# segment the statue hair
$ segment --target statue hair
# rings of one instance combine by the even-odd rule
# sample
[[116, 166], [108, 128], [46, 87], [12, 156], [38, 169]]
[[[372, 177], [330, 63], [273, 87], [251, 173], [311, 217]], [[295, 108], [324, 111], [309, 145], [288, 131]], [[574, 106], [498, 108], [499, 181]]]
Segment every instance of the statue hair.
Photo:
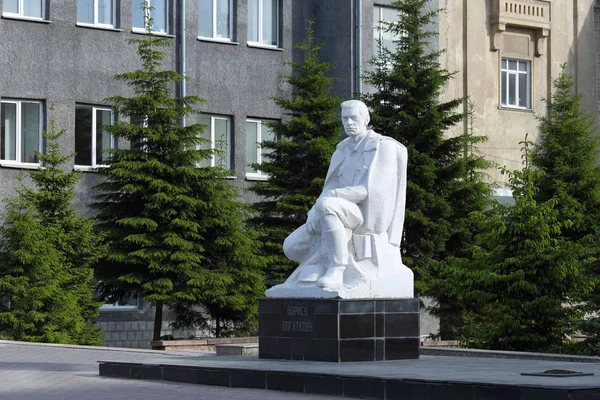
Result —
[[348, 100], [341, 103], [341, 108], [343, 109], [345, 108], [358, 107], [360, 115], [365, 119], [367, 125], [369, 124], [370, 120], [370, 116], [369, 111], [366, 105], [366, 104], [361, 101], [357, 100]]

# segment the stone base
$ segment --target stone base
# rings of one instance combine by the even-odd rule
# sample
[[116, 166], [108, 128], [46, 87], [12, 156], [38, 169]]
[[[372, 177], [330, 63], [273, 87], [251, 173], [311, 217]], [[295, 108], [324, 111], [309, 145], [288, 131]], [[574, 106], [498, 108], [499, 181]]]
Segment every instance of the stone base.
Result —
[[375, 361], [419, 358], [420, 335], [419, 318], [419, 299], [364, 299], [360, 300], [291, 298], [285, 299], [259, 299], [259, 357], [267, 359], [283, 359], [340, 362], [357, 361]]

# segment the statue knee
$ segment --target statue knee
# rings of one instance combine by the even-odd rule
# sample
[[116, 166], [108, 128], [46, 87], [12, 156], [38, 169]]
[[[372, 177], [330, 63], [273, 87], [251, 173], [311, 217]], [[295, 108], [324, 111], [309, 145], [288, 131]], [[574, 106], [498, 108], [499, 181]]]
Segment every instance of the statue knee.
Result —
[[334, 197], [322, 197], [317, 200], [316, 206], [318, 211], [319, 211], [323, 214], [330, 214], [335, 213], [339, 206], [339, 199]]

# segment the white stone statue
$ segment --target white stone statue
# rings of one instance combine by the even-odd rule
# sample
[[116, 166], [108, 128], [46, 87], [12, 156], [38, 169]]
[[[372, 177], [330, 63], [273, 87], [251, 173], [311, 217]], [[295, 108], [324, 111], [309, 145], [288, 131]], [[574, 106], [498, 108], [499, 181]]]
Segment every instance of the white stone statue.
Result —
[[356, 99], [342, 103], [342, 122], [348, 138], [339, 143], [332, 157], [322, 194], [309, 212], [306, 223], [289, 235], [284, 242], [284, 251], [287, 257], [301, 264], [284, 283], [273, 287], [266, 291], [267, 297], [274, 298], [288, 297], [331, 298], [413, 298], [413, 272], [402, 264], [400, 249], [405, 211], [407, 156], [406, 148], [395, 140], [367, 129], [370, 117], [366, 105]]

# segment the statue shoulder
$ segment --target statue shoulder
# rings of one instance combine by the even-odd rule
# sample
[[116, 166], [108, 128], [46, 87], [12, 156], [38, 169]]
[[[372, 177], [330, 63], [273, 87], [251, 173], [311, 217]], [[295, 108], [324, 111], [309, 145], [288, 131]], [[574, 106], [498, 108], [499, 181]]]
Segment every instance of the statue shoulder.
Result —
[[392, 147], [396, 148], [396, 150], [401, 152], [402, 153], [406, 153], [407, 151], [406, 147], [401, 143], [395, 139], [391, 137], [375, 133], [378, 136], [379, 144], [388, 147]]

